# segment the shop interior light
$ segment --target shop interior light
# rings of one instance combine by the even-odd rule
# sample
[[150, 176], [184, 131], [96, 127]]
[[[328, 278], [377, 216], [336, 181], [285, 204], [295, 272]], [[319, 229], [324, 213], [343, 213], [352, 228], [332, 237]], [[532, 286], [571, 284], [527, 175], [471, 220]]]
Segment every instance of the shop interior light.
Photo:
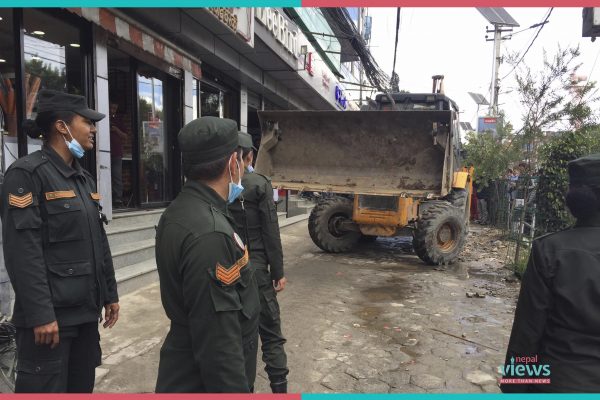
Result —
[[75, 48], [79, 48], [80, 46], [80, 44], [76, 43], [71, 43], [70, 46]]
[[4, 63], [7, 61], [4, 59], [0, 59], [0, 63]]
[[33, 31], [32, 34], [35, 35], [41, 36], [45, 35], [45, 32], [44, 31], [36, 30], [37, 31]]

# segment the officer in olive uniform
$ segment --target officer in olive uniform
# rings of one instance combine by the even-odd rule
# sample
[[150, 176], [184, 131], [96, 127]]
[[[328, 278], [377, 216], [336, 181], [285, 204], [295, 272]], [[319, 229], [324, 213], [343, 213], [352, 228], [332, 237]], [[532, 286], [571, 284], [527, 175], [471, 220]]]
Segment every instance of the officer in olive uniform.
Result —
[[241, 154], [238, 150], [237, 124], [232, 120], [213, 117], [202, 117], [187, 124], [180, 132], [178, 138], [183, 158], [183, 169], [187, 180], [182, 191], [162, 215], [157, 231], [156, 242], [156, 256], [163, 307], [171, 322], [170, 330], [161, 349], [156, 392], [252, 392], [254, 384], [258, 341], [258, 318], [260, 307], [256, 282], [245, 242], [234, 230], [234, 222], [227, 209], [228, 202], [232, 202], [242, 191], [240, 183], [243, 172]]
[[[527, 268], [523, 279], [505, 362], [508, 368], [503, 378], [523, 378], [550, 379], [550, 384], [525, 385], [517, 384], [501, 384], [502, 392], [600, 392], [600, 219], [600, 153], [571, 161], [568, 166], [570, 185], [566, 198], [566, 203], [577, 221], [573, 228], [547, 235], [534, 240]], [[542, 372], [526, 373], [524, 377], [522, 367], [515, 375], [512, 370], [523, 364], [517, 357], [532, 357], [538, 356], [538, 368], [545, 368]], [[529, 365], [530, 371], [535, 366]]]
[[96, 130], [93, 122], [103, 119], [104, 115], [88, 108], [84, 97], [44, 89], [38, 94], [37, 121], [27, 121], [24, 128], [31, 137], [43, 137], [44, 145], [42, 149], [14, 162], [7, 171], [2, 189], [0, 208], [3, 225], [3, 240], [5, 264], [15, 293], [15, 302], [12, 320], [18, 329], [16, 333], [18, 368], [15, 392], [93, 392], [95, 371], [101, 360], [98, 326], [103, 306], [106, 310], [104, 327], [112, 327], [118, 318], [119, 306], [112, 259], [106, 235], [102, 224], [98, 192], [93, 178], [76, 160], [93, 147]]
[[253, 151], [252, 137], [246, 133], [240, 132], [240, 146], [243, 152], [243, 158], [246, 170], [242, 180], [244, 190], [241, 196], [230, 206], [230, 210], [236, 221], [238, 233], [244, 237], [248, 245], [252, 264], [256, 271], [256, 278], [259, 286], [261, 309], [259, 327], [259, 332], [262, 344], [262, 355], [273, 393], [286, 393], [288, 371], [286, 354], [284, 349], [285, 339], [282, 335], [279, 305], [277, 301], [276, 292], [283, 290], [287, 281], [284, 276], [282, 248], [276, 208], [273, 198], [273, 190], [269, 178], [252, 171]]

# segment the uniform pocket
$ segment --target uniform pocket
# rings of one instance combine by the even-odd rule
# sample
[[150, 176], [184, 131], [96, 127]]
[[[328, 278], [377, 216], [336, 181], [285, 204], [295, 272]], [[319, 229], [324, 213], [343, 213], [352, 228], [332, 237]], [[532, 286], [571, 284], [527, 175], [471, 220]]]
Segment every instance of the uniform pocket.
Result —
[[49, 275], [49, 281], [52, 294], [52, 299], [54, 307], [68, 307], [77, 306], [83, 304], [90, 295], [89, 279], [92, 272], [92, 266], [90, 262], [81, 262], [79, 263], [70, 263], [52, 264], [48, 265]]
[[24, 373], [38, 375], [50, 375], [57, 374], [61, 372], [62, 363], [62, 359], [50, 360], [23, 360], [18, 360], [17, 371], [20, 373]]
[[280, 314], [280, 310], [279, 306], [274, 289], [272, 287], [267, 289], [261, 290], [261, 295], [262, 295], [267, 308], [268, 313], [273, 320], [279, 319]]
[[233, 311], [238, 311], [242, 309], [242, 304], [240, 298], [236, 289], [232, 286], [230, 287], [224, 286], [218, 287], [215, 283], [211, 283], [210, 288], [210, 292], [214, 307], [216, 312]]
[[83, 236], [82, 226], [85, 225], [82, 216], [82, 207], [80, 202], [75, 199], [61, 199], [59, 200], [49, 201], [45, 203], [48, 216], [48, 225], [49, 243], [72, 241], [81, 240]]

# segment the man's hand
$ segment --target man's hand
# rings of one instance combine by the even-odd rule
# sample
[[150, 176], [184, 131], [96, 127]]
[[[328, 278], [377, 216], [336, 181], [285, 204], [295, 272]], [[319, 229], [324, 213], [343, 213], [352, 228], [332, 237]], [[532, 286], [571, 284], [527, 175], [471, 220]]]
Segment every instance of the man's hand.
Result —
[[276, 292], [280, 292], [284, 290], [287, 282], [287, 279], [284, 277], [277, 281], [273, 281], [273, 285]]
[[51, 349], [53, 349], [57, 347], [59, 343], [59, 328], [56, 320], [48, 324], [39, 326], [33, 328], [35, 341], [35, 345], [50, 345]]
[[105, 305], [105, 321], [103, 325], [103, 328], [112, 328], [116, 323], [119, 317], [119, 310], [120, 308], [118, 303], [113, 303], [111, 304]]

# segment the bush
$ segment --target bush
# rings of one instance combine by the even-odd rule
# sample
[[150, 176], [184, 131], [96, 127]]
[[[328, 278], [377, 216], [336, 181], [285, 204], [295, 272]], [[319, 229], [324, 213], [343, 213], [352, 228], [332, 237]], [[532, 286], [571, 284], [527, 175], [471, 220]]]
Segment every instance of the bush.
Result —
[[593, 126], [576, 131], [566, 132], [550, 141], [540, 149], [540, 176], [536, 199], [538, 219], [539, 223], [537, 229], [539, 234], [561, 230], [571, 226], [574, 221], [565, 204], [564, 196], [568, 189], [568, 173], [567, 166], [568, 162], [577, 158], [600, 151], [600, 126]]

